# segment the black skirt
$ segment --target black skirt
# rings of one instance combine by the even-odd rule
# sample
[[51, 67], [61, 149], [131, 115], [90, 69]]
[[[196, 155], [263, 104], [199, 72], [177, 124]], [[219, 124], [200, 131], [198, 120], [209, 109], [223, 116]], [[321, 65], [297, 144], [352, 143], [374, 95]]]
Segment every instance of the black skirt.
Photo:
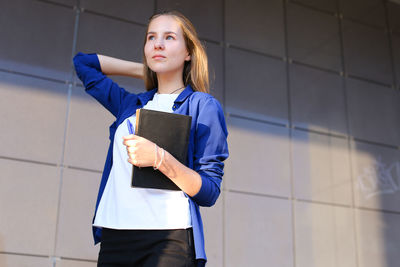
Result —
[[187, 229], [167, 230], [119, 230], [103, 228], [98, 261], [98, 267], [129, 267], [192, 267], [196, 266], [192, 228]]

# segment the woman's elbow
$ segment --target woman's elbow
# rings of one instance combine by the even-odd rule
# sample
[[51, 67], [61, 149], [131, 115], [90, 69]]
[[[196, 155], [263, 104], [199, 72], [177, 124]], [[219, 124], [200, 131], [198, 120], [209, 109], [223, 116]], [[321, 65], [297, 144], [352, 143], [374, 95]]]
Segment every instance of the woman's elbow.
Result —
[[199, 192], [193, 197], [193, 200], [200, 206], [206, 207], [210, 207], [214, 205], [219, 197], [220, 193], [220, 183], [218, 183], [209, 178], [202, 176], [202, 185]]
[[206, 201], [201, 205], [199, 206], [208, 207], [212, 207], [216, 202], [219, 197], [220, 193], [219, 191], [218, 193], [211, 194], [213, 195], [209, 197], [207, 201]]

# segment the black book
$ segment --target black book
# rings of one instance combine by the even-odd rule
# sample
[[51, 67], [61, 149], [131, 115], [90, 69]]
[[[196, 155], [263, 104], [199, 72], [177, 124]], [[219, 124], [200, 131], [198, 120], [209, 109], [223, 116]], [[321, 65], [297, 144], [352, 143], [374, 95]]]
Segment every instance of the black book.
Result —
[[[153, 142], [166, 151], [167, 151], [179, 161], [184, 164], [186, 164], [191, 123], [191, 116], [165, 112], [143, 109], [137, 109], [136, 114], [136, 123], [135, 134], [145, 138]], [[140, 167], [133, 166], [132, 183], [132, 187], [150, 188], [174, 190], [181, 190], [171, 180], [158, 170], [154, 170], [153, 167]], [[161, 158], [158, 158], [156, 163], [160, 163]]]

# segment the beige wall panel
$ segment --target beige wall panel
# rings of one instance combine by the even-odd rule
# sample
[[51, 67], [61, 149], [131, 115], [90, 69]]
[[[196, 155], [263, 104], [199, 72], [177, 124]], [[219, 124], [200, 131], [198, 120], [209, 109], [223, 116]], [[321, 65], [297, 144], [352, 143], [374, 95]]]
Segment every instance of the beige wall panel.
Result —
[[115, 0], [111, 1], [107, 0], [98, 0], [94, 1], [88, 0], [80, 0], [80, 7], [86, 10], [91, 11], [113, 17], [134, 22], [143, 24], [147, 23], [148, 18], [153, 14], [154, 6], [154, 1], [142, 0], [128, 0], [130, 1], [122, 0]]
[[399, 265], [399, 255], [400, 233], [399, 227], [400, 223], [400, 215], [398, 214], [384, 213], [375, 211], [363, 210], [358, 210], [356, 214], [358, 247], [359, 261], [359, 266], [364, 267], [394, 267]]
[[215, 205], [211, 207], [201, 207], [201, 213], [203, 221], [204, 232], [205, 238], [205, 247], [208, 260], [207, 263], [207, 267], [218, 267], [223, 266], [223, 233], [224, 229], [223, 224], [223, 217], [224, 213], [223, 209], [224, 205], [224, 198], [225, 192], [223, 191], [217, 201]]
[[373, 25], [384, 27], [386, 25], [385, 16], [385, 5], [383, 1], [377, 0], [339, 0], [340, 12], [345, 18], [349, 18], [358, 21]]
[[92, 222], [101, 174], [97, 173], [68, 169], [64, 170], [62, 189], [57, 241], [56, 256], [78, 259], [93, 260], [97, 260], [99, 245], [95, 246], [92, 235]]
[[388, 148], [375, 145], [356, 142], [352, 142], [352, 158], [355, 199], [356, 206], [362, 207], [400, 212], [400, 189], [399, 185], [400, 173], [400, 150], [396, 149]]
[[169, 10], [177, 10], [181, 12], [190, 19], [190, 20], [194, 25], [199, 36], [206, 39], [216, 41], [222, 41], [223, 35], [223, 16], [221, 15], [223, 11], [223, 0], [204, 0], [200, 1], [194, 0], [156, 0], [156, 6], [158, 11]]
[[104, 107], [85, 92], [84, 88], [80, 87], [73, 88], [69, 114], [69, 121], [67, 133], [67, 137], [64, 164], [69, 166], [73, 166], [101, 171], [103, 168], [107, 153], [109, 142], [109, 127], [115, 119], [111, 113], [107, 111]]
[[0, 44], [0, 68], [42, 76], [59, 79], [66, 80], [70, 78], [70, 59], [73, 42], [73, 36], [75, 17], [74, 9], [46, 3], [43, 1], [21, 0], [14, 0], [12, 1], [2, 1], [0, 11], [0, 36], [2, 36]]
[[348, 110], [350, 134], [354, 137], [369, 141], [377, 142], [396, 146], [400, 146], [400, 92], [390, 88], [354, 79], [348, 78], [346, 82], [348, 101]]
[[53, 263], [51, 259], [47, 257], [42, 257], [28, 256], [22, 255], [4, 254], [0, 254], [0, 266], [3, 267], [53, 267]]
[[229, 133], [228, 140], [230, 155], [226, 163], [224, 182], [224, 188], [241, 191], [283, 196], [290, 196], [290, 170], [289, 147], [289, 140], [288, 129], [283, 127], [273, 126], [263, 123], [246, 120], [233, 117], [228, 117]]
[[304, 63], [332, 70], [341, 71], [342, 67], [341, 57], [339, 25], [337, 16], [310, 9], [296, 4], [292, 4], [289, 2], [287, 6], [288, 17], [288, 39], [289, 55], [291, 59]]
[[[392, 35], [392, 43], [394, 58], [395, 67], [396, 75], [397, 88], [400, 89], [400, 33], [399, 33], [395, 35]], [[400, 4], [399, 6], [399, 12], [400, 10]], [[400, 23], [399, 24], [400, 26]], [[400, 29], [399, 30], [400, 32]]]
[[[227, 0], [225, 3], [225, 31], [226, 41], [231, 44], [245, 48], [265, 53], [279, 56], [283, 56], [284, 52], [284, 29], [283, 6], [283, 2], [279, 0], [260, 1], [256, 0], [242, 1]], [[240, 60], [236, 62], [240, 65]]]
[[[344, 60], [347, 73], [355, 76], [374, 81], [391, 85], [393, 81], [393, 77], [388, 33], [384, 28], [377, 28], [347, 20], [342, 20]], [[366, 0], [358, 0], [359, 4], [361, 5]], [[379, 0], [371, 0], [378, 2], [384, 3]], [[354, 1], [345, 1], [349, 3]]]
[[[79, 19], [79, 25], [76, 48], [76, 52], [92, 53], [96, 53], [119, 58], [138, 62], [142, 62], [143, 56], [143, 45], [145, 38], [146, 29], [144, 25], [140, 25], [118, 20], [87, 12], [81, 12]], [[143, 91], [144, 85], [142, 80], [118, 76], [113, 76], [113, 78], [120, 86], [132, 91]]]
[[352, 205], [352, 184], [350, 165], [350, 158], [347, 140], [333, 137], [306, 132], [294, 130], [292, 140], [292, 152], [293, 172], [294, 190], [296, 198], [337, 204]]
[[222, 46], [209, 42], [205, 42], [204, 45], [205, 45], [208, 58], [209, 69], [210, 87], [210, 92], [213, 96], [219, 100], [221, 104], [223, 104], [224, 98], [224, 76], [223, 55], [224, 51]]
[[106, 53], [107, 55], [124, 58], [128, 60], [141, 60], [143, 53], [143, 43], [145, 39], [145, 35], [146, 29], [144, 25], [139, 25], [117, 20], [88, 12], [84, 12], [80, 14], [77, 44], [77, 51], [88, 52]]
[[297, 127], [304, 128], [321, 132], [329, 133], [346, 136], [348, 132], [346, 118], [346, 104], [343, 87], [343, 79], [339, 75], [311, 68], [297, 64], [290, 64], [290, 94], [292, 122]]
[[60, 169], [55, 167], [43, 165], [0, 159], [0, 168], [1, 170], [0, 183], [0, 251], [19, 253], [45, 255], [49, 255], [53, 252], [55, 237], [57, 214], [60, 178]]
[[55, 266], [53, 267], [95, 267], [97, 266], [97, 262], [85, 261], [71, 260], [61, 259], [57, 261]]
[[293, 251], [291, 217], [291, 205], [289, 200], [264, 197], [231, 192], [227, 192], [226, 197], [225, 238], [225, 266], [268, 266], [293, 267]]
[[287, 82], [285, 61], [284, 61], [237, 49], [231, 48], [225, 50], [225, 96], [226, 112], [250, 118], [286, 124], [288, 117]]
[[389, 1], [387, 4], [388, 14], [389, 22], [389, 26], [395, 33], [400, 34], [400, 5], [395, 1]]
[[353, 211], [347, 208], [311, 203], [296, 202], [295, 236], [296, 244], [296, 267], [352, 267], [357, 266], [354, 222], [353, 217]]
[[23, 76], [0, 72], [0, 127], [2, 131], [1, 135], [2, 143], [0, 147], [0, 154], [4, 156], [58, 164], [61, 160], [65, 123], [65, 118], [67, 99], [67, 85]]

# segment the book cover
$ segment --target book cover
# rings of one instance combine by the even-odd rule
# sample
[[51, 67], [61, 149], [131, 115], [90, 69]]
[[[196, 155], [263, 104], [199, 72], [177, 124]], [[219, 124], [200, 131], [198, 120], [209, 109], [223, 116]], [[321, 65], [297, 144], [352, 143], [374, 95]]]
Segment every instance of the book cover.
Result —
[[[138, 109], [136, 112], [136, 125], [135, 134], [145, 138], [153, 142], [168, 152], [183, 164], [186, 164], [191, 122], [191, 116], [165, 112], [143, 109]], [[174, 190], [180, 190], [171, 180], [158, 170], [154, 170], [153, 167], [140, 167], [133, 166], [132, 183], [132, 187], [152, 188]], [[161, 160], [159, 157], [158, 162]]]

